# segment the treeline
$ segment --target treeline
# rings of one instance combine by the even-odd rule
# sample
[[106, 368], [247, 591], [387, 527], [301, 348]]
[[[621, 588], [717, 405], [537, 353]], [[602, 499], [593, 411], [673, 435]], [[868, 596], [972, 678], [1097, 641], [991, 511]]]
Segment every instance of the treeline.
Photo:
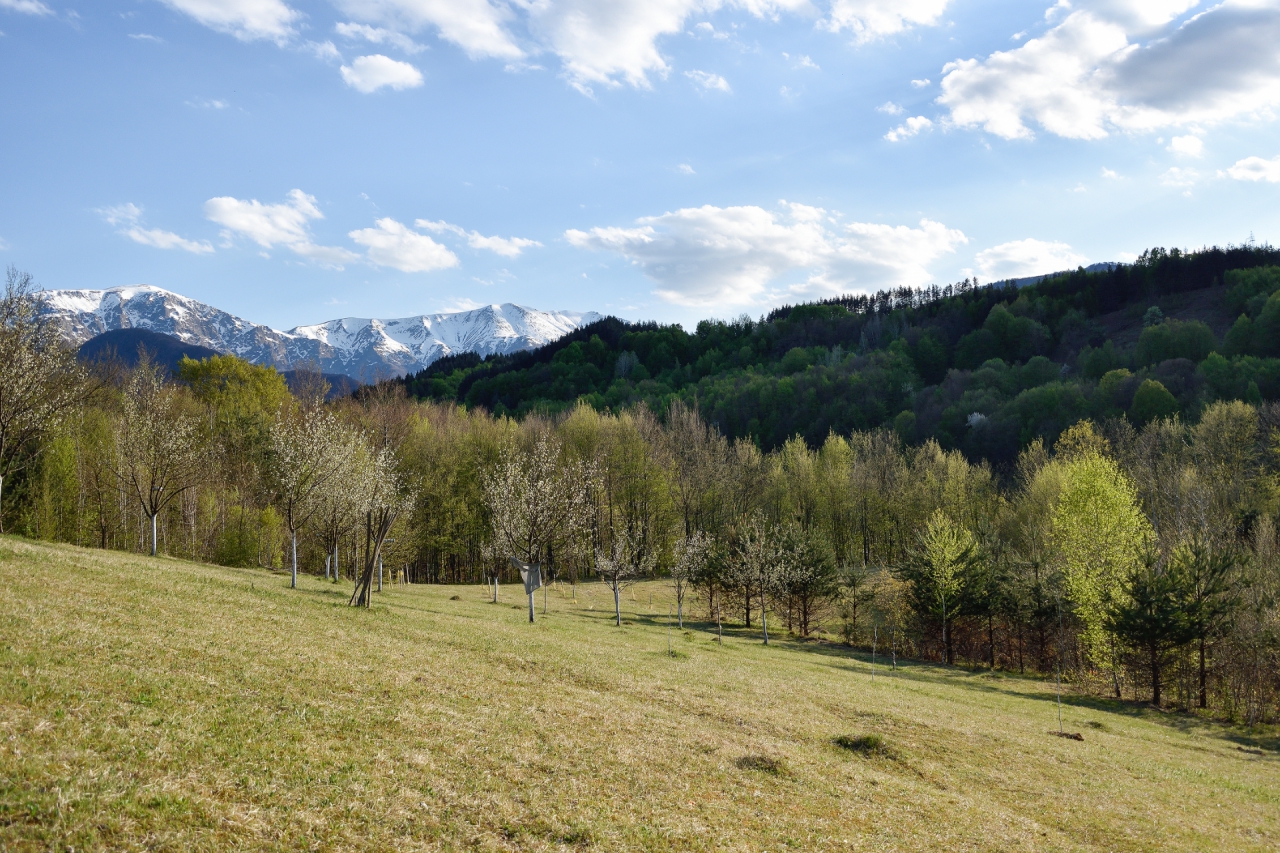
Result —
[[606, 582], [616, 593], [638, 578], [666, 578], [675, 588], [683, 620], [874, 647], [886, 662], [902, 656], [1028, 672], [1061, 672], [1087, 690], [1253, 722], [1275, 719], [1280, 711], [1280, 548], [1277, 543], [1280, 405], [1233, 400], [1208, 403], [1193, 423], [1174, 414], [1136, 424], [1124, 415], [1074, 422], [1053, 443], [1033, 439], [1005, 474], [933, 440], [910, 444], [893, 428], [828, 433], [816, 446], [797, 435], [767, 453], [747, 438], [731, 439], [678, 398], [657, 411], [641, 404], [612, 414], [583, 403], [562, 412], [511, 418], [449, 403], [414, 402], [393, 382], [327, 404], [319, 376], [289, 392], [277, 372], [229, 357], [184, 362], [172, 381], [144, 359], [132, 370], [85, 372], [41, 322], [28, 281], [12, 274], [0, 314], [0, 518], [9, 532], [79, 544], [320, 575], [351, 585], [353, 604], [366, 604], [389, 582], [518, 583], [510, 560], [538, 563], [555, 583]]
[[[1255, 404], [1280, 398], [1280, 301], [1270, 301], [1280, 286], [1280, 252], [1268, 246], [1241, 246], [1192, 252], [1150, 250], [1136, 262], [1107, 271], [1070, 273], [1020, 288], [1009, 282], [983, 287], [972, 281], [942, 288], [908, 289], [778, 309], [760, 320], [703, 321], [691, 335], [678, 327], [603, 320], [536, 351], [481, 360], [472, 353], [445, 359], [404, 381], [410, 395], [518, 416], [566, 411], [582, 401], [601, 411], [617, 412], [641, 403], [661, 412], [677, 399], [695, 408], [729, 438], [749, 438], [765, 449], [775, 449], [797, 434], [816, 448], [828, 433], [891, 428], [910, 444], [933, 438], [943, 447], [1005, 467], [1036, 437], [1049, 441], [1081, 418], [1100, 419], [1124, 414], [1138, 425], [1177, 413], [1191, 421], [1214, 401], [1243, 400]], [[1221, 340], [1201, 319], [1165, 319], [1161, 304], [1172, 314], [1202, 292], [1213, 314], [1240, 319]], [[1141, 323], [1151, 330], [1117, 341], [1113, 327]]]

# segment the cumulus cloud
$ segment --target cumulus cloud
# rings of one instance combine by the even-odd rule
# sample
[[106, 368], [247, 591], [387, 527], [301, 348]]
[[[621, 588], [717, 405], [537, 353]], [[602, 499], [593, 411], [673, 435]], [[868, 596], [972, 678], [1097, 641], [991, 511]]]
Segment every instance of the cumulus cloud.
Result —
[[891, 101], [889, 101], [884, 104], [876, 108], [876, 111], [890, 115], [899, 115], [904, 112], [904, 108], [901, 106]]
[[471, 248], [490, 251], [505, 257], [518, 257], [525, 248], [538, 247], [543, 246], [540, 242], [522, 237], [504, 238], [496, 236], [485, 236], [475, 231], [467, 231], [458, 226], [442, 221], [431, 221], [419, 219], [414, 223], [416, 227], [430, 230], [436, 233], [451, 233], [465, 238]]
[[124, 226], [118, 233], [140, 244], [163, 249], [178, 249], [197, 254], [205, 254], [214, 252], [214, 247], [206, 241], [195, 241], [186, 239], [175, 233], [159, 229], [145, 229], [139, 224], [143, 215], [142, 208], [132, 203], [101, 208], [96, 211], [111, 226]]
[[1173, 153], [1181, 156], [1197, 158], [1203, 155], [1203, 141], [1197, 137], [1188, 135], [1189, 136], [1177, 136], [1173, 137], [1167, 150]]
[[228, 33], [244, 41], [266, 39], [282, 43], [295, 34], [292, 24], [302, 16], [280, 0], [161, 0], [168, 6], [191, 17], [203, 25], [215, 30]]
[[364, 40], [374, 44], [386, 44], [396, 48], [407, 54], [417, 54], [427, 49], [402, 33], [389, 29], [348, 22], [341, 22], [335, 25], [335, 32], [344, 37], [353, 40]]
[[39, 0], [0, 0], [0, 8], [20, 13], [36, 15], [53, 15], [53, 10]]
[[[968, 240], [960, 231], [923, 219], [918, 228], [856, 222], [840, 225], [837, 217], [819, 208], [783, 202], [777, 212], [755, 206], [687, 208], [637, 220], [634, 227], [601, 227], [566, 231], [566, 240], [575, 247], [613, 252], [627, 258], [657, 285], [654, 293], [667, 302], [696, 307], [755, 304], [800, 296], [820, 296], [851, 290], [869, 291], [880, 287], [923, 285], [931, 279], [926, 264]], [[798, 279], [780, 289], [774, 283], [788, 275]]]
[[920, 132], [930, 130], [934, 123], [925, 116], [910, 117], [901, 125], [885, 134], [884, 138], [889, 141], [896, 142], [918, 135]]
[[732, 91], [730, 85], [722, 76], [715, 74], [698, 70], [685, 71], [685, 76], [694, 81], [694, 83], [704, 90], [715, 90], [722, 91], [727, 93]]
[[296, 254], [323, 264], [340, 268], [342, 264], [355, 260], [358, 256], [342, 248], [319, 246], [314, 243], [310, 232], [309, 221], [324, 218], [313, 197], [297, 188], [288, 193], [286, 202], [274, 204], [264, 204], [256, 200], [242, 200], [231, 197], [217, 197], [208, 200], [204, 206], [205, 217], [223, 227], [223, 237], [229, 241], [237, 237], [244, 238], [268, 250], [278, 245], [286, 247]]
[[857, 43], [863, 43], [902, 32], [912, 26], [936, 24], [948, 4], [948, 0], [833, 0], [829, 17], [824, 24], [831, 32], [851, 31]]
[[1196, 4], [1194, 0], [1095, 0], [1072, 7], [1069, 3], [1053, 7], [1070, 13], [1043, 35], [1011, 51], [996, 52], [984, 59], [959, 60], [945, 66], [939, 103], [949, 108], [951, 121], [963, 127], [979, 127], [1004, 138], [1031, 138], [1031, 123], [1063, 138], [1100, 139], [1114, 130], [1141, 130], [1209, 123], [1264, 112], [1280, 103], [1280, 4], [1266, 0], [1228, 0], [1178, 24], [1178, 17]]
[[396, 90], [418, 87], [423, 85], [423, 77], [420, 71], [411, 64], [393, 59], [380, 54], [355, 58], [350, 66], [344, 65], [340, 69], [343, 78], [347, 85], [363, 93], [371, 93], [383, 87], [389, 87]]
[[1072, 269], [1088, 263], [1088, 259], [1074, 251], [1070, 245], [1060, 242], [1051, 242], [1034, 239], [1025, 239], [1001, 244], [978, 253], [976, 259], [979, 268], [987, 279], [1001, 280], [1045, 274]]
[[1252, 156], [1238, 161], [1226, 171], [1232, 179], [1251, 181], [1263, 181], [1273, 183], [1280, 183], [1280, 156], [1267, 160], [1256, 156]]
[[375, 221], [375, 227], [356, 230], [349, 232], [350, 239], [367, 248], [367, 258], [372, 264], [394, 268], [404, 272], [428, 272], [458, 266], [458, 258], [447, 248], [426, 235], [416, 232], [392, 218], [383, 218]]

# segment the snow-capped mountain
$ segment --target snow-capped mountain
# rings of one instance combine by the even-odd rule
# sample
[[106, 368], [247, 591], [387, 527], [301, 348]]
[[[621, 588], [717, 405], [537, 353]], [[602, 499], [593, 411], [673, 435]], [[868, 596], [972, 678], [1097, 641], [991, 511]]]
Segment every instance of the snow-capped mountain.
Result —
[[538, 347], [600, 318], [595, 312], [545, 312], [512, 304], [492, 305], [468, 311], [388, 319], [344, 318], [282, 331], [250, 322], [200, 302], [154, 286], [136, 285], [102, 290], [62, 290], [46, 292], [46, 313], [59, 322], [68, 341], [78, 344], [106, 331], [124, 328], [142, 328], [283, 369], [302, 363], [317, 363], [324, 372], [345, 374], [364, 381], [420, 370], [440, 358], [455, 353], [502, 354]]

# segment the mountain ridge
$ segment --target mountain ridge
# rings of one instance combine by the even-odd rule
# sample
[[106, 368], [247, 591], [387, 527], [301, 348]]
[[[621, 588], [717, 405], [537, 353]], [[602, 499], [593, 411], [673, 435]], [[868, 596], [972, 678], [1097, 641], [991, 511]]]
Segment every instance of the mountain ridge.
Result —
[[140, 284], [97, 290], [56, 290], [44, 292], [46, 315], [58, 322], [67, 341], [78, 346], [104, 332], [134, 327], [173, 336], [186, 343], [236, 355], [250, 361], [286, 369], [303, 364], [317, 364], [325, 373], [340, 373], [367, 382], [422, 370], [441, 357], [470, 351], [482, 356], [508, 354], [541, 346], [601, 317], [594, 312], [542, 311], [510, 303], [486, 306], [462, 312], [445, 312], [390, 319], [348, 317], [281, 330], [249, 321], [212, 306], [153, 285]]

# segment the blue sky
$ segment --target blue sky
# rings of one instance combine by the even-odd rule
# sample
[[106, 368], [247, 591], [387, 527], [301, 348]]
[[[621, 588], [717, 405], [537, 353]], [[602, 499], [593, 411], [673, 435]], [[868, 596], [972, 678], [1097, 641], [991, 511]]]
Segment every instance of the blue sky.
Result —
[[502, 302], [678, 322], [761, 313], [776, 304], [885, 287], [1033, 274], [1095, 261], [1130, 259], [1146, 247], [1280, 240], [1280, 0], [1209, 3], [1181, 0], [1003, 2], [999, 0], [322, 0], [0, 0], [3, 154], [0, 260], [30, 271], [51, 290], [153, 283], [280, 329], [342, 316], [394, 317]]

